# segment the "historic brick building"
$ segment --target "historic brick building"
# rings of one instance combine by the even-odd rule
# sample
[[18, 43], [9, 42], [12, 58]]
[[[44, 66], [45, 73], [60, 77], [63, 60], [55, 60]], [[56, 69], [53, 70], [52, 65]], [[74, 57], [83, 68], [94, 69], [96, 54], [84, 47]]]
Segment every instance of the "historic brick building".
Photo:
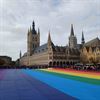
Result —
[[32, 26], [32, 30], [31, 27], [28, 31], [27, 40], [27, 51], [22, 57], [20, 53], [20, 65], [25, 65], [29, 66], [36, 65], [42, 65], [57, 66], [64, 66], [68, 64], [72, 64], [80, 62], [80, 49], [78, 49], [82, 46], [81, 44], [77, 44], [77, 39], [75, 35], [74, 36], [74, 32], [73, 25], [71, 25], [71, 32], [69, 38], [69, 46], [55, 46], [53, 42], [52, 41], [50, 34], [50, 33], [49, 31], [47, 43], [44, 44], [40, 46], [40, 31], [38, 28], [38, 33], [35, 29], [35, 23], [33, 22]]
[[41, 65], [58, 66], [65, 66], [69, 64], [73, 64], [81, 62], [82, 63], [100, 63], [100, 42], [99, 38], [96, 38], [86, 43], [85, 42], [83, 31], [82, 34], [81, 44], [77, 44], [77, 39], [74, 33], [73, 25], [71, 25], [71, 30], [69, 38], [69, 43], [68, 47], [66, 43], [66, 46], [55, 46], [53, 42], [52, 41], [50, 34], [50, 32], [49, 31], [47, 43], [44, 44], [40, 46], [40, 31], [38, 28], [38, 33], [35, 29], [35, 24], [33, 21], [32, 30], [31, 27], [28, 31], [27, 40], [27, 51], [22, 57], [20, 52], [20, 65], [25, 65], [29, 66], [36, 65]]
[[99, 38], [96, 38], [84, 44], [81, 50], [80, 57], [81, 57], [81, 61], [84, 63], [100, 63], [100, 42]]

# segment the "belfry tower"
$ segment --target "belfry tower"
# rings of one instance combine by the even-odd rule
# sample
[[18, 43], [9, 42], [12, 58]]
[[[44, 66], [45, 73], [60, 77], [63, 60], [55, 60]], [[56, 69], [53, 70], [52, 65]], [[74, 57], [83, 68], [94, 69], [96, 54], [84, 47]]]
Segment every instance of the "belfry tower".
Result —
[[40, 46], [40, 30], [38, 28], [38, 33], [35, 29], [35, 22], [33, 20], [32, 26], [32, 30], [30, 26], [30, 29], [28, 30], [27, 41], [27, 52], [28, 56], [31, 56], [34, 52], [35, 49]]
[[77, 39], [75, 35], [74, 34], [73, 24], [71, 24], [71, 32], [69, 38], [69, 47], [72, 48], [77, 48]]

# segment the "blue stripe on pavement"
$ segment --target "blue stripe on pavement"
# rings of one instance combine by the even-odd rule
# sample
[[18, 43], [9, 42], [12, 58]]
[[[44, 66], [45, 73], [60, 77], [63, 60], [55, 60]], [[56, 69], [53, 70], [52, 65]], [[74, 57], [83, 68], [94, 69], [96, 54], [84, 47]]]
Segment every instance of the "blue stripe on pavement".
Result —
[[54, 88], [55, 88], [63, 92], [64, 93], [65, 93], [73, 97], [77, 98], [81, 100], [99, 100], [100, 98], [100, 94], [99, 96], [100, 90], [100, 86], [93, 85], [85, 83], [84, 83], [77, 81], [69, 79], [62, 78], [57, 76], [48, 74], [34, 70], [23, 70], [24, 72], [41, 81], [53, 87]]

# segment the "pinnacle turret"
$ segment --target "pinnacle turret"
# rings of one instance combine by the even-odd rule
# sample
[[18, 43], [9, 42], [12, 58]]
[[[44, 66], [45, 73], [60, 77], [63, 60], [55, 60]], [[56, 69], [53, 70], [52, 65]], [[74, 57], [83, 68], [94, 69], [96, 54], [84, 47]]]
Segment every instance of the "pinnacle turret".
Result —
[[35, 29], [35, 22], [33, 21], [32, 25], [32, 29]]
[[84, 44], [85, 43], [84, 34], [82, 30], [82, 38], [81, 43]]
[[20, 52], [19, 56], [21, 59], [22, 56], [21, 49]]
[[32, 34], [36, 34], [37, 33], [35, 29], [35, 22], [33, 20], [32, 27]]
[[49, 30], [48, 41], [49, 42], [51, 42], [51, 39], [50, 32]]
[[74, 33], [73, 24], [71, 24], [71, 34], [69, 35], [74, 36]]
[[40, 29], [38, 27], [38, 33], [40, 36]]

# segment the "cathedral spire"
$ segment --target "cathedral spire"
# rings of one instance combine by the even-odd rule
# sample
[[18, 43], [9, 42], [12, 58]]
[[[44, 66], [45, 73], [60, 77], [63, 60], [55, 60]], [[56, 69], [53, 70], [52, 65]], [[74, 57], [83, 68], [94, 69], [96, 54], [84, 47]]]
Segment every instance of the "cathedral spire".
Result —
[[74, 33], [73, 24], [71, 24], [71, 34], [69, 35], [74, 36]]
[[51, 39], [50, 32], [49, 30], [48, 41], [49, 42], [51, 42]]
[[82, 30], [82, 38], [81, 43], [84, 44], [85, 43], [84, 34]]

